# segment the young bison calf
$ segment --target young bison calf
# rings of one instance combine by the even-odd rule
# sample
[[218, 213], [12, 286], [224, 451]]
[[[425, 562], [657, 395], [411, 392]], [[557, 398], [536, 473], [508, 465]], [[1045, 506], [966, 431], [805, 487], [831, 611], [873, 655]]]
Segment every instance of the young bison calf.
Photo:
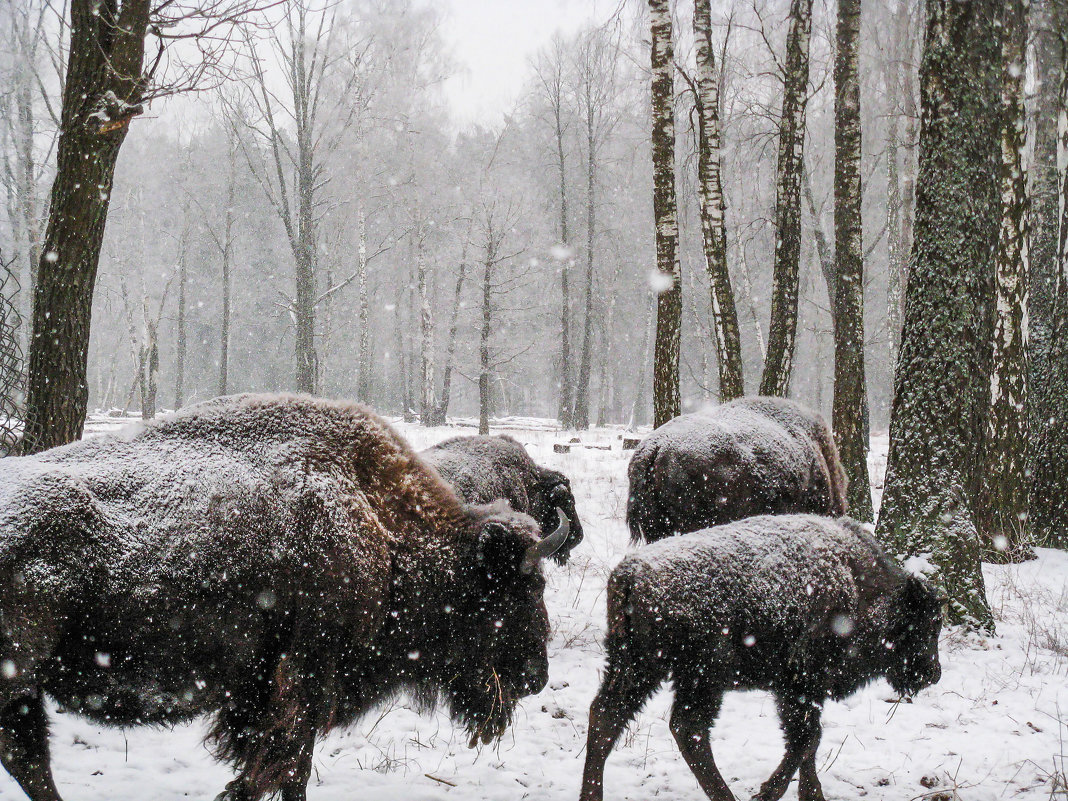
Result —
[[669, 725], [684, 758], [704, 790], [715, 801], [734, 799], [714, 761], [708, 736], [727, 690], [761, 689], [774, 694], [786, 744], [784, 758], [754, 798], [760, 801], [777, 801], [800, 768], [800, 801], [820, 801], [823, 797], [815, 768], [822, 704], [826, 698], [842, 699], [877, 677], [886, 677], [897, 693], [914, 693], [940, 680], [938, 637], [941, 625], [940, 601], [931, 585], [896, 566], [861, 525], [845, 517], [838, 520], [807, 515], [757, 516], [648, 545], [625, 559], [613, 571], [608, 586], [607, 668], [591, 710], [581, 801], [601, 801], [605, 760], [626, 725], [663, 681], [671, 678], [676, 692]]

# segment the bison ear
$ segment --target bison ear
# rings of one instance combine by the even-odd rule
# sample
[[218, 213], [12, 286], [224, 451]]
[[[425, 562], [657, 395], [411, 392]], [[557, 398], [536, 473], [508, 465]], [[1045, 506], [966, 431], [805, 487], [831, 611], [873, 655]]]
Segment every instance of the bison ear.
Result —
[[903, 606], [909, 613], [911, 619], [926, 617], [933, 618], [940, 616], [941, 608], [946, 600], [944, 593], [924, 578], [914, 575], [909, 575], [902, 590], [902, 598]]

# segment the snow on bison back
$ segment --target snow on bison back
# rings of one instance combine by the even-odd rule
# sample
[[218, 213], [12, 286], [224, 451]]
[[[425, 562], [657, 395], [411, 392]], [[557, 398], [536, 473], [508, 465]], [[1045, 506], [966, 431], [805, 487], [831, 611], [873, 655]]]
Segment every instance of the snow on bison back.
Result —
[[246, 801], [280, 793], [284, 801], [303, 801], [316, 737], [353, 720], [396, 692], [409, 690], [428, 703], [441, 697], [475, 742], [488, 742], [504, 733], [520, 697], [540, 691], [546, 681], [548, 623], [539, 561], [567, 538], [566, 523], [543, 540], [535, 520], [504, 505], [467, 507], [385, 422], [362, 407], [304, 397], [247, 395], [217, 399], [126, 432], [80, 442], [30, 457], [3, 459], [0, 484], [0, 760], [33, 801], [58, 801], [49, 762], [44, 694], [96, 721], [123, 726], [176, 722], [207, 713], [214, 717], [208, 741], [239, 773], [219, 798]]
[[628, 469], [630, 487], [626, 519], [634, 541], [651, 541], [760, 514], [809, 513], [836, 516], [847, 513], [845, 476], [829, 426], [819, 414], [791, 400], [765, 397], [745, 397], [705, 411], [678, 416], [652, 432], [636, 449]]
[[886, 677], [896, 692], [912, 694], [940, 680], [938, 638], [941, 625], [941, 600], [926, 580], [908, 574], [884, 553], [865, 527], [848, 518], [835, 519], [806, 515], [760, 516], [652, 543], [623, 559], [611, 574], [608, 587], [607, 666], [591, 710], [581, 801], [601, 801], [605, 760], [625, 727], [663, 681], [672, 680], [675, 696], [669, 725], [679, 748], [705, 792], [715, 801], [732, 801], [733, 796], [712, 758], [709, 735], [727, 690], [760, 689], [774, 694], [786, 745], [783, 760], [758, 792], [757, 801], [778, 801], [798, 770], [800, 801], [821, 801], [823, 797], [815, 771], [822, 705], [827, 698], [842, 699], [877, 677]]

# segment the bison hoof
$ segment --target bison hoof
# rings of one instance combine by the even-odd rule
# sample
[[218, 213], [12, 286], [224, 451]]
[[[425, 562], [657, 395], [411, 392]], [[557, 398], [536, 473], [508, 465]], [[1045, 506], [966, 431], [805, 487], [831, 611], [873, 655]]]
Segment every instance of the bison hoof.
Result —
[[227, 785], [223, 791], [215, 797], [214, 801], [250, 801], [251, 797], [244, 785], [235, 780]]

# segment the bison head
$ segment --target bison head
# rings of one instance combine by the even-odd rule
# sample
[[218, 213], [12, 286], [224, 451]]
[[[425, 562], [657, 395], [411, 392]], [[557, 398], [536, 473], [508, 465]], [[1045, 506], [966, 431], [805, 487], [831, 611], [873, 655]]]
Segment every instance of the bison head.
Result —
[[884, 639], [888, 662], [886, 676], [895, 691], [902, 694], [913, 694], [939, 681], [941, 674], [938, 651], [938, 642], [942, 621], [942, 606], [940, 596], [928, 581], [915, 576], [909, 576], [897, 594], [892, 610], [890, 624]]
[[546, 685], [548, 674], [547, 642], [549, 635], [549, 621], [544, 599], [545, 582], [538, 563], [555, 552], [568, 539], [568, 520], [561, 514], [556, 528], [543, 539], [533, 518], [512, 511], [505, 502], [472, 509], [472, 524], [477, 530], [474, 569], [466, 609], [461, 611], [463, 635], [455, 640], [456, 650], [447, 687], [453, 713], [469, 729], [471, 746], [500, 737], [507, 728], [519, 698], [539, 692]]
[[558, 526], [559, 512], [566, 516], [569, 522], [569, 534], [563, 544], [553, 555], [553, 559], [559, 564], [566, 563], [571, 550], [583, 540], [583, 532], [575, 506], [575, 501], [568, 478], [558, 471], [543, 469], [541, 478], [542, 492], [542, 499], [532, 510], [541, 525], [542, 531], [547, 534]]

